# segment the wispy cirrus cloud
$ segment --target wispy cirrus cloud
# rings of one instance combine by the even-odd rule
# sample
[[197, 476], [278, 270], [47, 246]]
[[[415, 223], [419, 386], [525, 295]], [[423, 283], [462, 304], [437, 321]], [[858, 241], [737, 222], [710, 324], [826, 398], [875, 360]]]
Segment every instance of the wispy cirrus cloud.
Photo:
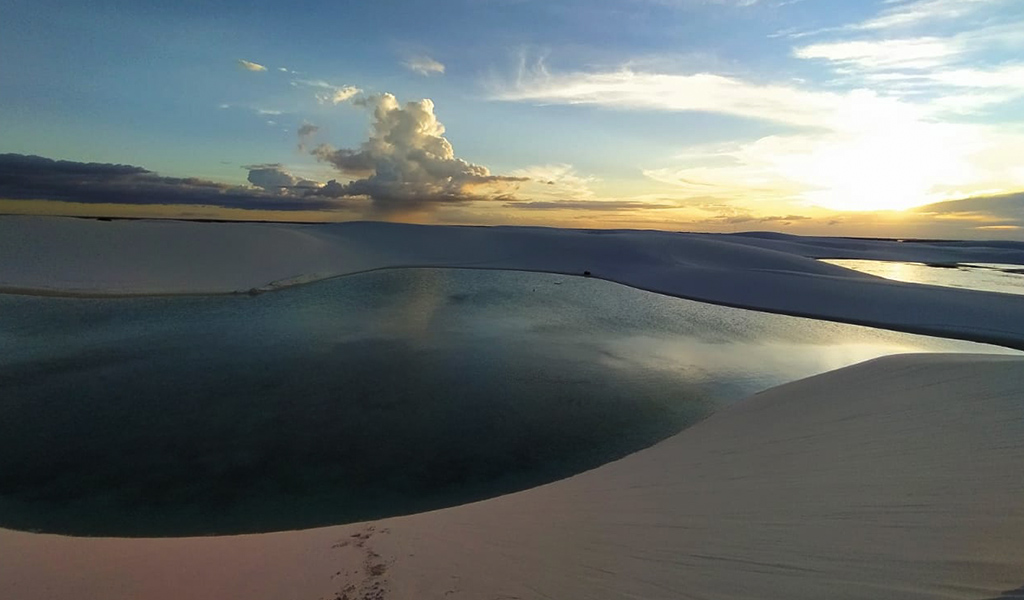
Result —
[[349, 85], [339, 85], [333, 84], [321, 79], [295, 79], [290, 84], [295, 87], [305, 87], [314, 89], [316, 100], [322, 104], [331, 104], [336, 105], [349, 100], [359, 95], [363, 90], [355, 86]]
[[711, 73], [684, 74], [637, 71], [627, 67], [606, 71], [551, 71], [542, 60], [530, 67], [521, 66], [514, 81], [492, 85], [492, 97], [497, 100], [528, 102], [543, 104], [593, 105], [619, 109], [712, 112], [802, 126], [819, 127], [835, 124], [837, 112], [844, 101], [842, 94], [825, 91], [807, 91], [788, 85], [755, 83], [735, 77]]
[[[321, 104], [337, 105], [350, 100], [363, 93], [362, 89], [353, 85], [332, 83], [324, 79], [317, 79], [305, 77], [299, 77], [299, 72], [285, 67], [279, 67], [273, 71], [279, 76], [287, 77], [286, 81], [295, 88], [312, 90], [315, 99]], [[255, 72], [267, 72], [268, 68], [261, 64], [246, 60], [238, 59], [237, 64], [245, 70]], [[285, 111], [254, 108], [260, 115], [276, 115]], [[235, 106], [227, 103], [222, 103], [220, 108], [231, 108]]]
[[908, 1], [888, 0], [890, 7], [869, 19], [851, 26], [852, 29], [871, 30], [887, 30], [912, 27], [938, 22], [960, 20], [976, 15], [989, 9], [1010, 4], [1017, 0], [912, 0]]
[[258, 72], [263, 72], [267, 71], [267, 67], [263, 65], [257, 63], [242, 59], [237, 59], [237, 64], [242, 68], [249, 71]]
[[444, 64], [426, 55], [418, 55], [407, 59], [401, 64], [409, 70], [424, 76], [441, 75], [445, 73], [446, 67]]
[[[832, 79], [777, 83], [713, 69], [686, 73], [687, 61], [641, 68], [630, 65], [607, 69], [553, 71], [541, 60], [530, 66], [523, 62], [515, 76], [492, 87], [494, 99], [546, 105], [593, 105], [611, 109], [653, 112], [705, 112], [777, 123], [781, 131], [756, 140], [740, 140], [708, 151], [701, 148], [642, 170], [650, 179], [676, 187], [681, 193], [711, 196], [726, 201], [748, 198], [796, 207], [813, 205], [842, 210], [900, 209], [995, 190], [1012, 190], [1024, 186], [1024, 172], [1008, 158], [1024, 151], [1024, 132], [977, 120], [983, 112], [1024, 96], [1024, 64], [1010, 51], [1024, 48], [1024, 15], [994, 21], [991, 10], [1009, 5], [1004, 0], [889, 0], [875, 18], [806, 34], [791, 52], [795, 59], [822, 63], [832, 70]], [[780, 126], [801, 127], [804, 131], [786, 131]]]
[[945, 64], [950, 58], [963, 52], [961, 46], [952, 40], [935, 37], [874, 40], [859, 40], [817, 43], [795, 48], [794, 55], [800, 59], [822, 59], [843, 65], [867, 69], [903, 68], [926, 69]]
[[937, 112], [950, 111], [956, 113], [977, 112], [1024, 96], [1024, 85], [1019, 77], [1024, 65], [1019, 58], [1024, 51], [1024, 13], [995, 12], [1011, 5], [1008, 0], [918, 0], [905, 2], [889, 2], [889, 7], [873, 18], [841, 28], [809, 33], [807, 37], [821, 37], [825, 32], [825, 39], [792, 48], [796, 58], [821, 61], [833, 68], [838, 81], [846, 85], [870, 86], [912, 101], [928, 101]]
[[678, 8], [688, 8], [699, 7], [710, 4], [743, 8], [753, 6], [760, 3], [773, 3], [762, 0], [643, 0], [647, 3]]
[[593, 199], [595, 194], [591, 186], [598, 181], [596, 177], [579, 174], [573, 166], [565, 163], [534, 165], [511, 171], [510, 175], [522, 178], [528, 182], [524, 187], [524, 192], [532, 198], [540, 198], [560, 200], [570, 199], [581, 200]]

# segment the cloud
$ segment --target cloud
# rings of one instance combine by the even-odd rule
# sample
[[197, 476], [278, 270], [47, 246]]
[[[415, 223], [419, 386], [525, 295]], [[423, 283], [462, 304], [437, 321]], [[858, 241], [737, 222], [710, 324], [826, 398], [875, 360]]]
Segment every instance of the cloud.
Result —
[[[965, 32], [945, 38], [926, 38], [842, 41], [814, 44], [794, 49], [794, 55], [800, 58], [830, 61], [840, 81], [847, 85], [871, 87], [890, 96], [921, 104], [924, 110], [939, 118], [951, 115], [975, 113], [1024, 97], [1024, 62], [987, 63], [986, 57], [989, 49], [1016, 47], [1024, 51], [1024, 33], [1007, 33], [1003, 25]], [[1015, 24], [1024, 32], [1024, 20]]]
[[680, 166], [645, 170], [647, 177], [676, 186], [687, 193], [717, 196], [727, 200], [757, 198], [761, 201], [785, 201], [849, 211], [899, 210], [971, 194], [975, 190], [1008, 190], [1024, 186], [1024, 173], [1014, 161], [1024, 150], [1024, 137], [981, 125], [934, 122], [917, 119], [894, 119], [881, 122], [882, 126], [852, 131], [832, 131], [763, 137], [755, 141], [695, 148], [676, 158]]
[[436, 74], [445, 74], [445, 65], [428, 56], [420, 55], [409, 59], [403, 62], [403, 66], [412, 71], [424, 76], [428, 76]]
[[257, 72], [261, 72], [268, 71], [266, 67], [260, 64], [242, 59], [238, 59], [237, 62], [241, 67], [249, 71]]
[[546, 104], [593, 105], [621, 109], [685, 112], [693, 111], [718, 113], [808, 127], [825, 127], [834, 128], [856, 126], [857, 113], [889, 111], [897, 108], [892, 101], [861, 89], [843, 94], [829, 91], [809, 91], [788, 85], [752, 83], [739, 78], [711, 73], [677, 74], [636, 71], [627, 67], [609, 71], [555, 73], [548, 70], [542, 61], [530, 68], [521, 67], [514, 83], [492, 85], [492, 98], [506, 101], [529, 101]]
[[297, 188], [306, 189], [315, 189], [321, 187], [320, 183], [299, 178], [287, 172], [281, 164], [275, 164], [249, 165], [242, 167], [249, 170], [247, 180], [255, 186], [270, 191], [280, 191]]
[[593, 198], [595, 194], [590, 186], [597, 181], [596, 177], [579, 175], [571, 164], [560, 163], [555, 164], [535, 165], [511, 171], [510, 175], [523, 178], [528, 181], [525, 188], [529, 196], [535, 198], [548, 198], [558, 200], [569, 198], [577, 200]]
[[752, 223], [762, 224], [771, 223], [781, 223], [784, 225], [797, 221], [802, 221], [812, 219], [809, 216], [793, 214], [784, 216], [755, 216], [751, 214], [739, 214], [730, 216], [720, 216], [705, 220], [706, 223], [719, 223], [732, 225]]
[[335, 197], [364, 196], [372, 199], [375, 209], [385, 212], [422, 209], [436, 203], [455, 203], [488, 200], [510, 200], [517, 182], [525, 181], [523, 177], [492, 175], [487, 168], [455, 157], [452, 145], [444, 136], [445, 128], [436, 118], [433, 101], [426, 99], [400, 105], [394, 95], [386, 94], [357, 100], [356, 104], [372, 110], [374, 121], [369, 139], [357, 150], [337, 149], [322, 144], [311, 153], [320, 160], [333, 165], [341, 172], [358, 178], [346, 184], [331, 182], [317, 193]]
[[[847, 211], [897, 210], [975, 194], [1024, 188], [1024, 170], [1010, 158], [1024, 154], [1024, 136], [1015, 122], [991, 109], [1024, 98], [1024, 64], [1010, 51], [1024, 48], [1024, 18], [1006, 15], [994, 20], [989, 9], [1008, 2], [972, 0], [954, 3], [945, 0], [907, 1], [886, 1], [878, 19], [828, 30], [841, 33], [792, 48], [794, 58], [821, 61], [832, 70], [831, 79], [820, 83], [790, 80], [780, 83], [716, 72], [671, 72], [670, 64], [627, 65], [599, 70], [553, 71], [542, 60], [528, 66], [524, 60], [515, 76], [491, 86], [494, 99], [542, 104], [585, 105], [650, 113], [650, 122], [656, 122], [658, 112], [707, 112], [774, 123], [788, 128], [756, 140], [740, 140], [714, 148], [696, 147], [673, 160], [644, 166], [643, 174], [687, 194], [711, 196], [727, 202], [756, 202], [771, 204], [774, 215], [814, 206]], [[942, 19], [942, 27], [923, 34], [912, 27]]]
[[658, 203], [636, 200], [619, 200], [609, 199], [607, 200], [573, 200], [551, 201], [536, 201], [508, 203], [503, 206], [507, 208], [538, 211], [555, 210], [608, 212], [635, 211], [666, 209], [676, 209], [680, 208], [678, 204], [670, 203]]
[[314, 97], [322, 104], [332, 104], [336, 105], [356, 97], [364, 91], [357, 87], [349, 85], [335, 85], [323, 80], [296, 79], [291, 82], [291, 86], [298, 86], [311, 87], [319, 90]]
[[310, 189], [282, 190], [275, 194], [262, 189], [233, 186], [195, 178], [163, 177], [138, 166], [62, 161], [37, 156], [16, 154], [0, 154], [0, 199], [48, 200], [97, 204], [172, 205], [198, 205], [231, 208], [273, 210], [328, 210], [341, 207], [340, 203], [313, 193]]
[[867, 30], [882, 30], [911, 27], [931, 22], [961, 20], [985, 9], [1020, 1], [1018, 0], [915, 0], [901, 3], [887, 2], [895, 6], [883, 11], [877, 16], [857, 24], [853, 28]]
[[308, 144], [319, 131], [320, 127], [309, 123], [305, 123], [299, 127], [297, 131], [298, 143], [298, 150], [301, 152], [305, 152]]
[[336, 88], [325, 93], [317, 94], [318, 101], [325, 104], [329, 103], [335, 105], [348, 100], [354, 97], [362, 91], [361, 89], [353, 86], [343, 86], [345, 87]]
[[931, 215], [946, 217], [980, 217], [989, 219], [1013, 221], [1015, 224], [1024, 225], [1024, 192], [1015, 193], [972, 197], [948, 201], [917, 207], [914, 212]]
[[876, 69], [898, 67], [902, 68], [925, 69], [944, 64], [948, 58], [957, 55], [962, 51], [959, 45], [947, 39], [932, 37], [922, 37], [904, 39], [844, 41], [812, 44], [794, 49], [794, 56], [804, 59], [823, 59], [851, 66], [869, 69]]
[[[707, 4], [712, 4], [730, 6], [742, 8], [753, 6], [761, 0], [645, 0], [647, 3], [676, 8], [685, 8], [702, 7]], [[792, 1], [801, 1], [799, 0], [789, 0]]]
[[984, 195], [958, 199], [918, 207], [910, 211], [915, 217], [926, 220], [933, 225], [949, 224], [962, 228], [966, 227], [980, 232], [1014, 234], [1024, 229], [1024, 191], [1006, 194]]
[[1024, 63], [1017, 58], [1024, 49], [1024, 13], [1013, 14], [1001, 10], [1012, 0], [919, 0], [906, 2], [887, 2], [888, 8], [873, 18], [843, 27], [804, 34], [810, 36], [839, 32], [840, 37], [793, 48], [793, 54], [796, 58], [827, 61], [836, 76], [834, 83], [875, 89], [882, 93], [921, 105], [936, 117], [981, 112], [1024, 96]]

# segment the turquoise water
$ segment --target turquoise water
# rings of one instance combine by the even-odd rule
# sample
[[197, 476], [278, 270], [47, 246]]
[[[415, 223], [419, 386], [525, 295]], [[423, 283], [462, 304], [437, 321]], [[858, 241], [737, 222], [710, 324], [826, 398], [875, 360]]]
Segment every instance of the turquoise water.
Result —
[[257, 296], [103, 299], [48, 298], [0, 295], [0, 526], [79, 535], [172, 536], [284, 530], [350, 522], [453, 505], [530, 487], [581, 472], [648, 446], [683, 429], [723, 405], [770, 386], [882, 355], [910, 351], [1011, 352], [994, 347], [714, 306], [652, 294], [597, 280], [517, 272], [409, 269], [351, 276]]

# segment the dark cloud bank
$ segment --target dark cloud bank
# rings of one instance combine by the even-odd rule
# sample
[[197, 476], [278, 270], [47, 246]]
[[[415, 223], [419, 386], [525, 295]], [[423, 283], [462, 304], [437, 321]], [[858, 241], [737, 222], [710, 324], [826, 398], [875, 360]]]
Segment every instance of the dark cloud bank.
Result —
[[1019, 225], [1024, 225], [1024, 191], [1015, 193], [987, 196], [982, 196], [942, 202], [919, 207], [913, 210], [918, 213], [949, 216], [975, 216], [992, 217], [1006, 220], [1008, 224]]
[[195, 178], [165, 177], [137, 166], [55, 160], [38, 156], [15, 154], [0, 154], [0, 198], [11, 199], [49, 200], [86, 203], [104, 203], [146, 205], [199, 205], [232, 208], [270, 210], [325, 210], [339, 207], [338, 201], [317, 196], [308, 190], [284, 191], [232, 186]]

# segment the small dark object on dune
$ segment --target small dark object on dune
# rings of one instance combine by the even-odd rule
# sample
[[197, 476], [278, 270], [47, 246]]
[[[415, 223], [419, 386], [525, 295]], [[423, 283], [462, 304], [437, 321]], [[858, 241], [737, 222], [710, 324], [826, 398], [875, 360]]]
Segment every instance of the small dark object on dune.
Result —
[[585, 277], [589, 277], [591, 276], [591, 272], [589, 270], [585, 270], [583, 273], [584, 278]]

